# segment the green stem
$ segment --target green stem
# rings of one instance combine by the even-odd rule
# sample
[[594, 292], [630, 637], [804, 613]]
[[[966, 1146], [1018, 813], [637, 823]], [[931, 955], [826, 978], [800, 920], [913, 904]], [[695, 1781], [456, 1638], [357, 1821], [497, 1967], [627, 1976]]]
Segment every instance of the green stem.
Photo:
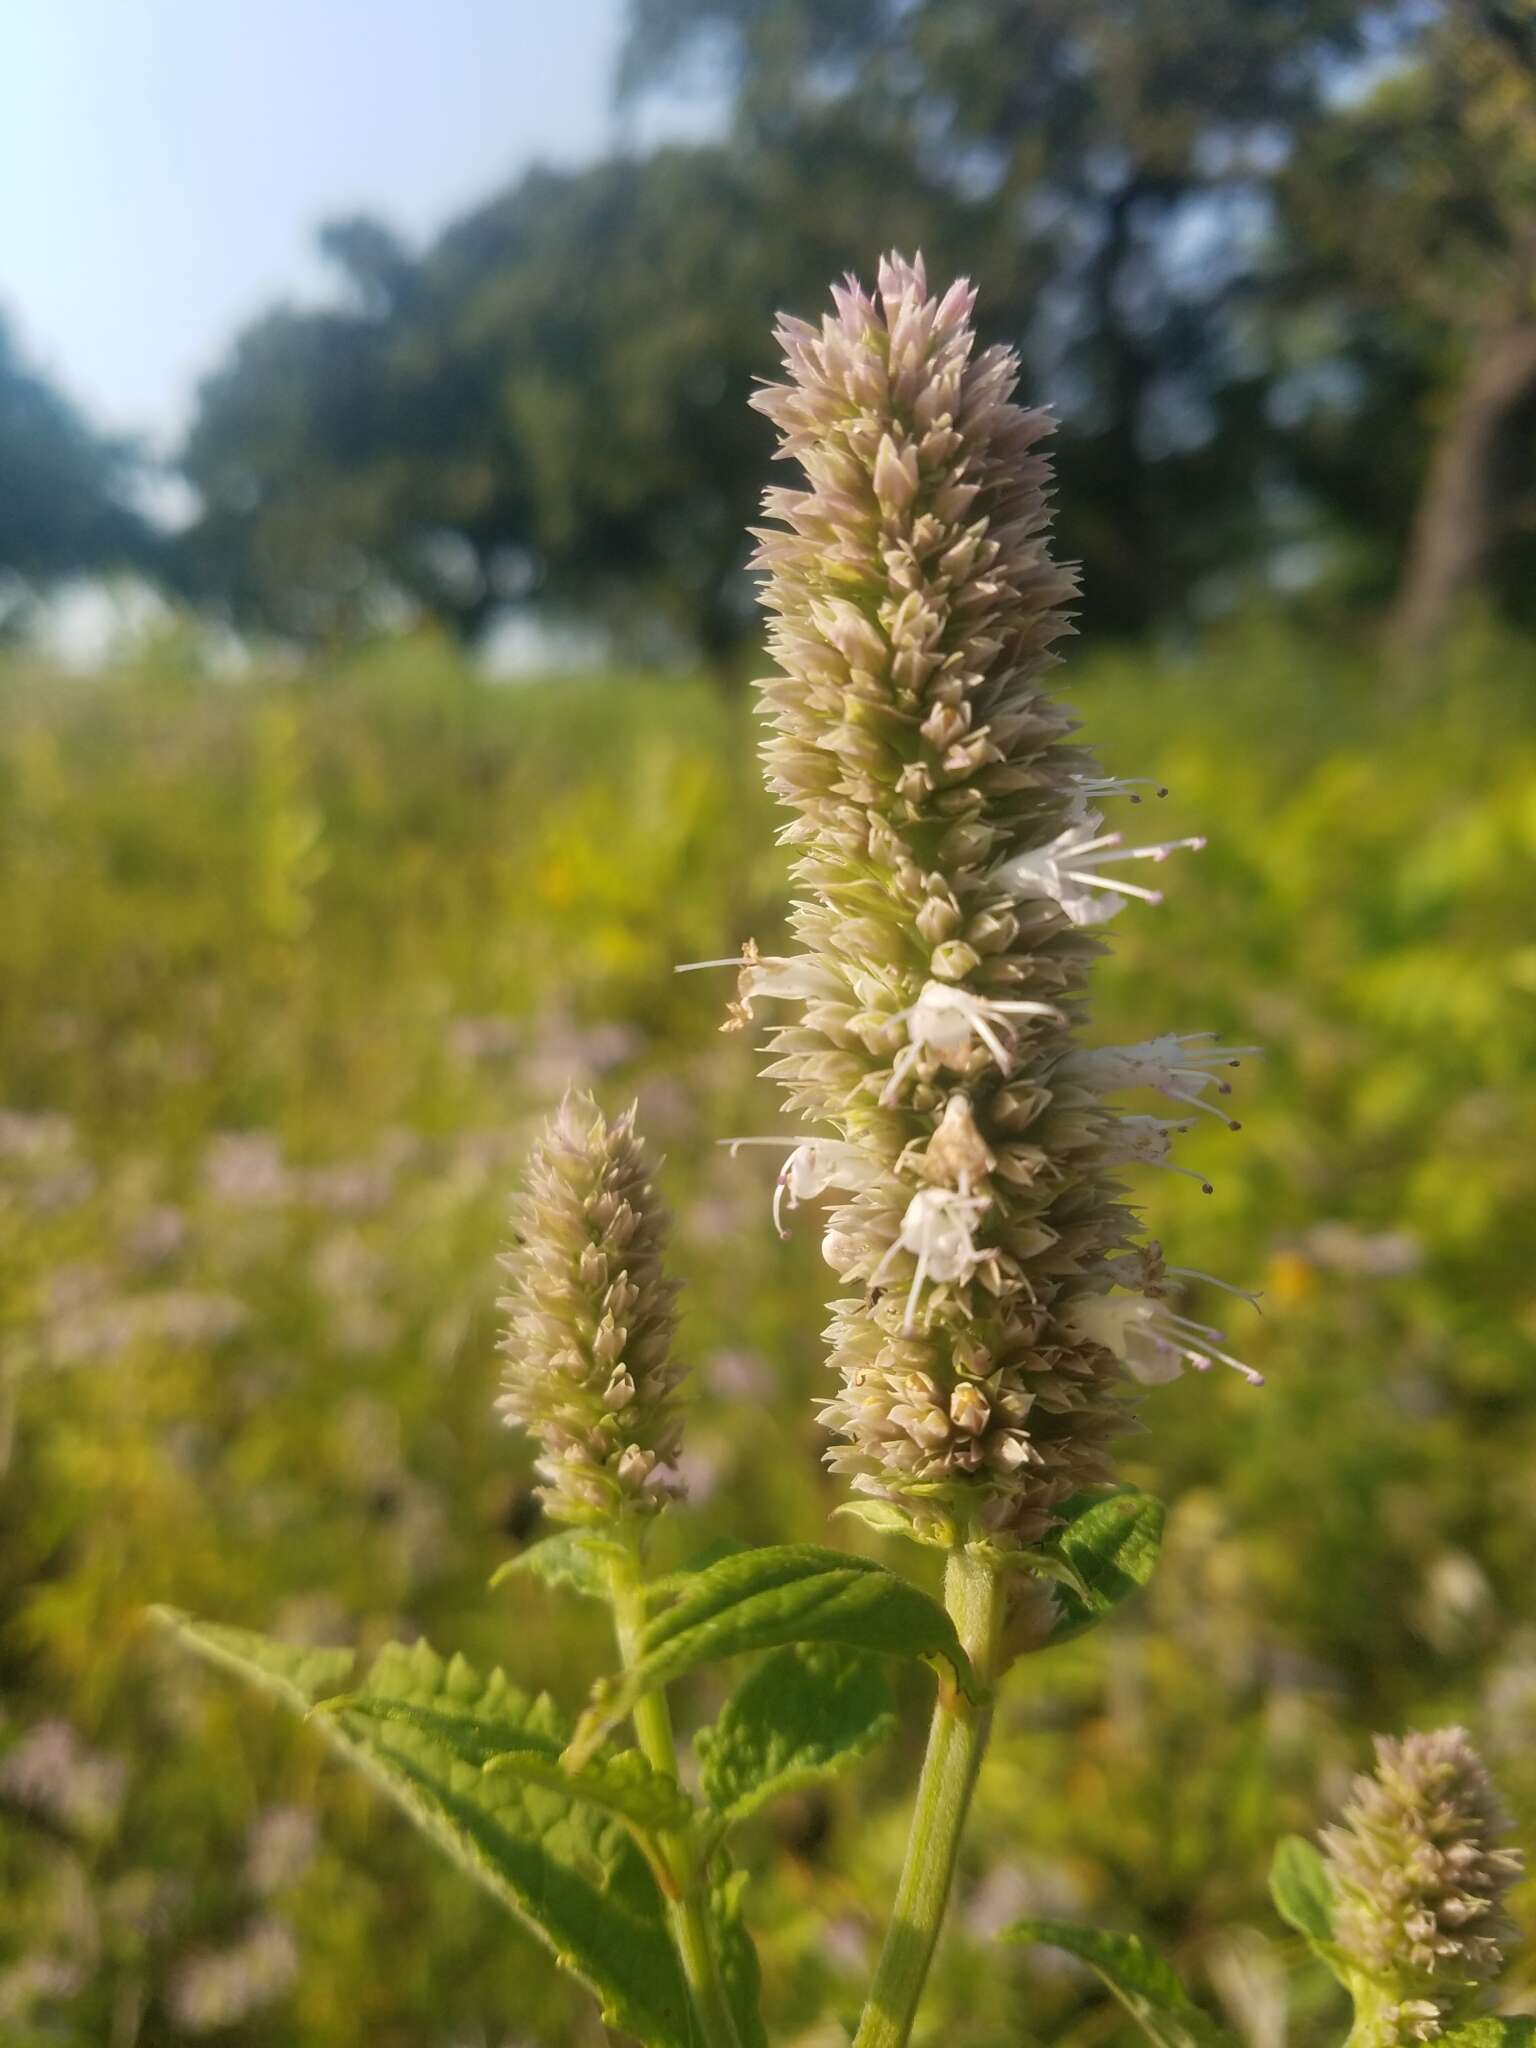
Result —
[[[723, 1991], [707, 1907], [707, 1874], [695, 1837], [689, 1832], [668, 1832], [659, 1837], [662, 1867], [670, 1882], [664, 1887], [670, 1927], [694, 2004], [704, 2048], [740, 2048], [739, 2036]], [[646, 1611], [637, 1544], [627, 1537], [624, 1556], [614, 1558], [609, 1567], [609, 1585], [618, 1651], [625, 1670], [638, 1661]], [[679, 1765], [665, 1692], [655, 1689], [635, 1703], [633, 1721], [638, 1745], [652, 1767], [676, 1780]]]
[[[991, 1705], [976, 1707], [945, 1683], [937, 1700], [892, 1918], [853, 2048], [906, 2048], [947, 1906], [964, 1825], [990, 1729]], [[951, 1552], [946, 1574], [945, 1602], [984, 1692], [990, 1688], [998, 1651], [1004, 1604], [1003, 1576], [995, 1567], [962, 1548]]]

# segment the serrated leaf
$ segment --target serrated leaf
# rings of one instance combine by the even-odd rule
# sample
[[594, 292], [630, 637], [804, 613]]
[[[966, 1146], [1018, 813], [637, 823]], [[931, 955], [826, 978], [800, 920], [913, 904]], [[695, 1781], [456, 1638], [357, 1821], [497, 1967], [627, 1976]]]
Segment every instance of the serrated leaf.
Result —
[[[509, 1722], [486, 1723], [463, 1713], [438, 1711], [409, 1700], [380, 1695], [365, 1689], [320, 1701], [310, 1712], [317, 1719], [353, 1712], [370, 1719], [403, 1721], [438, 1739], [460, 1761], [480, 1770], [507, 1746], [534, 1749], [558, 1764], [561, 1745], [553, 1736], [520, 1730]], [[551, 1708], [546, 1695], [534, 1703], [534, 1711]]]
[[379, 1721], [403, 1721], [443, 1741], [460, 1759], [489, 1774], [504, 1774], [579, 1798], [647, 1832], [683, 1828], [693, 1815], [693, 1803], [672, 1776], [657, 1772], [637, 1749], [597, 1757], [581, 1771], [568, 1769], [560, 1762], [560, 1742], [528, 1736], [509, 1747], [492, 1746], [493, 1731], [464, 1717], [445, 1715], [406, 1700], [365, 1695], [349, 1695], [327, 1704], [327, 1711], [355, 1712]]
[[1004, 1930], [1003, 1940], [1058, 1947], [1088, 1964], [1159, 2048], [1238, 2048], [1233, 2035], [1197, 2007], [1170, 1966], [1139, 1938], [1043, 1918], [1027, 1918]]
[[1332, 1941], [1333, 1894], [1322, 1857], [1313, 1844], [1298, 1835], [1284, 1837], [1276, 1848], [1269, 1874], [1269, 1890], [1278, 1914], [1288, 1925], [1314, 1943], [1328, 1943]]
[[[357, 1696], [328, 1703], [312, 1724], [391, 1796], [418, 1826], [547, 1943], [563, 1966], [598, 1995], [606, 2021], [655, 2048], [698, 2048], [697, 2023], [668, 1933], [663, 1903], [640, 1848], [621, 1821], [580, 1800], [569, 1788], [484, 1772], [489, 1757], [517, 1749], [546, 1755], [552, 1768], [569, 1731], [547, 1697], [529, 1700], [495, 1670], [486, 1679], [459, 1656], [446, 1663], [424, 1643], [381, 1651]], [[294, 1661], [312, 1655], [253, 1635], [178, 1618], [174, 1624], [188, 1645], [305, 1710], [318, 1704], [320, 1683], [333, 1684], [339, 1667], [332, 1659], [322, 1681]], [[381, 1717], [374, 1707], [383, 1700], [396, 1710]]]
[[724, 1707], [713, 1728], [701, 1731], [695, 1742], [701, 1758], [701, 1787], [709, 1803], [729, 1822], [739, 1822], [772, 1799], [848, 1768], [894, 1731], [895, 1717], [889, 1684], [877, 1659], [830, 1645], [795, 1644], [772, 1653], [751, 1672]]
[[242, 1628], [202, 1622], [172, 1607], [160, 1606], [149, 1609], [150, 1619], [169, 1630], [204, 1659], [244, 1678], [302, 1713], [324, 1698], [341, 1691], [351, 1677], [356, 1662], [352, 1649], [293, 1646]]
[[580, 1771], [569, 1770], [540, 1751], [514, 1750], [493, 1755], [482, 1768], [489, 1774], [509, 1774], [529, 1783], [569, 1790], [586, 1802], [606, 1810], [650, 1833], [682, 1830], [689, 1824], [694, 1810], [692, 1801], [671, 1775], [655, 1770], [639, 1750], [627, 1750], [608, 1757], [598, 1757]]
[[826, 1642], [885, 1655], [947, 1663], [958, 1687], [973, 1699], [979, 1697], [975, 1679], [948, 1614], [922, 1591], [875, 1562], [817, 1546], [788, 1545], [756, 1550], [726, 1559], [693, 1577], [674, 1605], [650, 1620], [640, 1639], [640, 1656], [626, 1673], [601, 1685], [578, 1726], [571, 1759], [580, 1764], [643, 1696], [707, 1662], [796, 1642]]
[[1050, 1536], [1041, 1549], [1064, 1562], [1084, 1586], [1082, 1594], [1063, 1583], [1057, 1595], [1059, 1619], [1048, 1641], [1053, 1645], [1074, 1639], [1103, 1620], [1148, 1583], [1157, 1562], [1167, 1510], [1151, 1496], [1130, 1489], [1069, 1504], [1063, 1512], [1071, 1518]]
[[514, 1577], [528, 1574], [548, 1586], [569, 1589], [589, 1599], [604, 1601], [610, 1596], [606, 1566], [609, 1555], [623, 1555], [616, 1547], [581, 1529], [565, 1529], [543, 1538], [502, 1563], [488, 1581], [492, 1590]]

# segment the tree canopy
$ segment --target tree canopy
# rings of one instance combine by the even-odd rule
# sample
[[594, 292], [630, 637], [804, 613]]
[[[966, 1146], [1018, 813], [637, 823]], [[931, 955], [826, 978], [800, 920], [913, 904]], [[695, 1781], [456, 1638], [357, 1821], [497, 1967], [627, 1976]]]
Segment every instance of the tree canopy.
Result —
[[[99, 435], [60, 391], [25, 360], [8, 323], [0, 316], [0, 563], [0, 580], [16, 591], [36, 591], [74, 574], [145, 563], [149, 552], [148, 530], [132, 499], [137, 460], [129, 444]], [[0, 590], [0, 612], [11, 611], [15, 600]]]
[[959, 212], [885, 153], [850, 147], [830, 128], [791, 161], [714, 148], [672, 148], [575, 172], [537, 171], [453, 224], [420, 255], [407, 252], [377, 223], [353, 220], [326, 231], [325, 247], [342, 274], [347, 301], [336, 310], [278, 310], [242, 335], [230, 360], [204, 387], [184, 463], [205, 507], [183, 550], [189, 587], [224, 599], [239, 619], [306, 636], [353, 625], [394, 589], [472, 634], [500, 599], [535, 593], [553, 613], [598, 613], [643, 646], [672, 639], [717, 656], [739, 639], [749, 619], [742, 568], [770, 437], [742, 402], [753, 377], [772, 368], [772, 314], [786, 300], [806, 302], [862, 240], [965, 239]]
[[330, 307], [278, 307], [246, 331], [204, 386], [183, 461], [204, 508], [175, 553], [181, 583], [240, 622], [309, 639], [357, 629], [407, 600], [470, 636], [507, 600], [608, 624], [632, 654], [681, 646], [723, 662], [752, 627], [742, 562], [769, 444], [744, 399], [772, 363], [770, 323], [778, 307], [815, 311], [827, 276], [899, 245], [978, 278], [994, 333], [1022, 349], [1028, 393], [1059, 411], [1064, 548], [1084, 561], [1086, 602], [1100, 629], [1142, 631], [1264, 577], [1287, 541], [1327, 542], [1338, 594], [1397, 606], [1422, 638], [1467, 590], [1528, 586], [1530, 526], [1514, 451], [1530, 452], [1535, 375], [1532, 30], [1519, 0], [632, 0], [620, 88], [632, 97], [699, 78], [729, 115], [719, 141], [621, 156], [577, 172], [536, 169], [413, 250], [375, 220], [338, 221], [321, 238], [341, 289]]

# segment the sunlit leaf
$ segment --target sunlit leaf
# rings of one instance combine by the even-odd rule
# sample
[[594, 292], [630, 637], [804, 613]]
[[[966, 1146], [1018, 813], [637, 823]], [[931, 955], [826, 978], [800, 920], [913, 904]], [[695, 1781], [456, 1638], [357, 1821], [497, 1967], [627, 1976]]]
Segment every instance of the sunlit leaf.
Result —
[[1293, 1835], [1283, 1838], [1275, 1851], [1269, 1874], [1269, 1890], [1278, 1914], [1287, 1924], [1313, 1942], [1327, 1943], [1332, 1940], [1333, 1896], [1323, 1860], [1317, 1849], [1302, 1837]]
[[[484, 1678], [458, 1656], [447, 1662], [422, 1643], [383, 1650], [358, 1694], [312, 1716], [312, 1724], [395, 1800], [419, 1827], [544, 1940], [564, 1967], [598, 1995], [606, 2021], [656, 2048], [697, 2048], [696, 2024], [653, 1876], [626, 1825], [559, 1782], [558, 1751], [567, 1731], [548, 1698], [527, 1699], [497, 1671]], [[166, 1616], [188, 1646], [300, 1708], [313, 1708], [351, 1668], [350, 1656], [298, 1651], [246, 1632]], [[491, 1758], [514, 1750], [543, 1756], [551, 1775], [537, 1783], [483, 1769]]]
[[1158, 1558], [1166, 1515], [1163, 1503], [1148, 1495], [1130, 1489], [1069, 1503], [1062, 1512], [1069, 1518], [1040, 1547], [1065, 1565], [1083, 1590], [1078, 1592], [1071, 1582], [1059, 1582], [1057, 1597], [1059, 1620], [1050, 1638], [1052, 1645], [1073, 1639], [1101, 1622], [1149, 1582]]
[[959, 1688], [976, 1697], [975, 1680], [950, 1618], [927, 1594], [872, 1561], [816, 1546], [791, 1545], [760, 1549], [725, 1559], [694, 1577], [675, 1603], [646, 1625], [637, 1661], [620, 1678], [602, 1683], [578, 1728], [572, 1756], [581, 1762], [645, 1694], [705, 1664], [744, 1653], [799, 1642], [818, 1642], [945, 1665]]
[[586, 1598], [601, 1600], [608, 1599], [607, 1558], [617, 1553], [615, 1547], [586, 1531], [571, 1528], [548, 1535], [502, 1563], [489, 1581], [492, 1590], [521, 1575], [531, 1576], [548, 1586], [574, 1591]]
[[772, 1799], [849, 1768], [894, 1731], [895, 1721], [889, 1684], [879, 1660], [833, 1646], [797, 1644], [774, 1651], [750, 1673], [727, 1702], [712, 1729], [701, 1731], [695, 1743], [702, 1760], [701, 1787], [710, 1804], [728, 1821], [740, 1821]]

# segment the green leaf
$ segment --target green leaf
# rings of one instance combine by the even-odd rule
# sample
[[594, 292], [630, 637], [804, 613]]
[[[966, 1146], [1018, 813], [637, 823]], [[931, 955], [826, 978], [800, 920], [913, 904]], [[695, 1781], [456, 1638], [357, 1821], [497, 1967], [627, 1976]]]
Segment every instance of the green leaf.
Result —
[[326, 1696], [340, 1691], [352, 1676], [356, 1654], [350, 1649], [302, 1647], [283, 1643], [246, 1629], [202, 1622], [169, 1606], [150, 1608], [150, 1619], [167, 1629], [203, 1658], [248, 1680], [302, 1714]]
[[[391, 1796], [417, 1825], [548, 1944], [562, 1965], [597, 1994], [606, 2021], [654, 2048], [698, 2048], [696, 2022], [666, 1924], [665, 1909], [644, 1856], [623, 1822], [583, 1801], [562, 1782], [534, 1784], [482, 1768], [493, 1756], [516, 1750], [546, 1756], [552, 1770], [569, 1731], [547, 1697], [530, 1700], [495, 1671], [486, 1679], [458, 1656], [447, 1662], [422, 1643], [385, 1648], [354, 1698], [329, 1701], [312, 1724]], [[335, 1653], [300, 1652], [251, 1634], [174, 1617], [172, 1624], [192, 1648], [306, 1710], [344, 1674]], [[301, 1661], [318, 1656], [330, 1660], [317, 1669]]]
[[1284, 1837], [1276, 1848], [1269, 1874], [1269, 1890], [1277, 1912], [1286, 1923], [1314, 1943], [1330, 1943], [1332, 1938], [1333, 1894], [1322, 1857], [1313, 1844], [1298, 1835]]
[[876, 1659], [826, 1644], [796, 1644], [774, 1651], [751, 1672], [725, 1706], [713, 1728], [701, 1731], [695, 1742], [701, 1758], [701, 1786], [708, 1801], [729, 1823], [740, 1821], [775, 1797], [828, 1777], [850, 1766], [892, 1733], [896, 1724], [887, 1676]]
[[501, 1564], [488, 1582], [493, 1590], [519, 1574], [530, 1575], [548, 1586], [568, 1589], [592, 1600], [607, 1601], [609, 1593], [606, 1565], [609, 1555], [621, 1555], [616, 1547], [581, 1529], [565, 1529], [543, 1538]]
[[1513, 2017], [1483, 2016], [1462, 2024], [1441, 2036], [1441, 2048], [1532, 2048], [1536, 2041], [1536, 2018], [1521, 2015]]
[[926, 1594], [873, 1561], [817, 1546], [787, 1545], [754, 1550], [724, 1560], [694, 1576], [673, 1605], [649, 1621], [640, 1639], [640, 1656], [625, 1674], [594, 1689], [593, 1703], [579, 1724], [570, 1759], [581, 1764], [645, 1694], [710, 1661], [796, 1642], [826, 1642], [892, 1656], [946, 1663], [967, 1697], [979, 1698], [976, 1682], [948, 1614]]
[[1063, 1511], [1071, 1518], [1049, 1537], [1041, 1549], [1064, 1563], [1083, 1585], [1082, 1594], [1063, 1583], [1057, 1595], [1059, 1620], [1049, 1639], [1052, 1645], [1071, 1640], [1102, 1621], [1150, 1580], [1159, 1553], [1166, 1514], [1163, 1504], [1149, 1495], [1128, 1489], [1105, 1495], [1080, 1498]]
[[670, 1598], [682, 1590], [701, 1572], [726, 1558], [743, 1554], [748, 1546], [733, 1538], [721, 1537], [714, 1540], [674, 1570], [648, 1581], [645, 1587], [645, 1595], [648, 1602], [659, 1603]]
[[327, 1703], [327, 1710], [359, 1713], [379, 1721], [403, 1721], [443, 1741], [460, 1758], [489, 1774], [506, 1775], [581, 1799], [649, 1833], [685, 1828], [695, 1808], [673, 1777], [656, 1771], [637, 1749], [597, 1757], [581, 1771], [567, 1769], [561, 1762], [559, 1742], [526, 1737], [509, 1748], [488, 1748], [485, 1726], [422, 1707], [411, 1701], [363, 1694]]
[[981, 1550], [996, 1566], [1004, 1570], [1025, 1571], [1050, 1580], [1071, 1592], [1081, 1604], [1092, 1600], [1092, 1590], [1074, 1564], [1064, 1555], [1045, 1549], [1006, 1550], [987, 1545], [977, 1545], [972, 1548]]
[[736, 2026], [740, 2048], [769, 2048], [760, 2013], [761, 1975], [756, 1949], [742, 1916], [740, 1901], [749, 1876], [745, 1871], [729, 1871], [721, 1857], [722, 1871], [710, 1889], [709, 1904], [722, 1987]]
[[1236, 2048], [1234, 2037], [1196, 2006], [1171, 1968], [1139, 1938], [1042, 1918], [1028, 1918], [1004, 1931], [1003, 1940], [1054, 1946], [1087, 1962], [1159, 2048]]
[[694, 1810], [692, 1801], [671, 1775], [655, 1770], [639, 1750], [628, 1750], [595, 1759], [581, 1771], [570, 1771], [538, 1750], [512, 1750], [492, 1756], [483, 1767], [488, 1774], [509, 1774], [525, 1782], [569, 1791], [590, 1804], [605, 1809], [648, 1833], [679, 1831], [689, 1824]]
[[845, 1502], [832, 1510], [833, 1517], [846, 1517], [860, 1521], [878, 1533], [896, 1535], [914, 1539], [914, 1529], [911, 1516], [887, 1501], [856, 1499]]

